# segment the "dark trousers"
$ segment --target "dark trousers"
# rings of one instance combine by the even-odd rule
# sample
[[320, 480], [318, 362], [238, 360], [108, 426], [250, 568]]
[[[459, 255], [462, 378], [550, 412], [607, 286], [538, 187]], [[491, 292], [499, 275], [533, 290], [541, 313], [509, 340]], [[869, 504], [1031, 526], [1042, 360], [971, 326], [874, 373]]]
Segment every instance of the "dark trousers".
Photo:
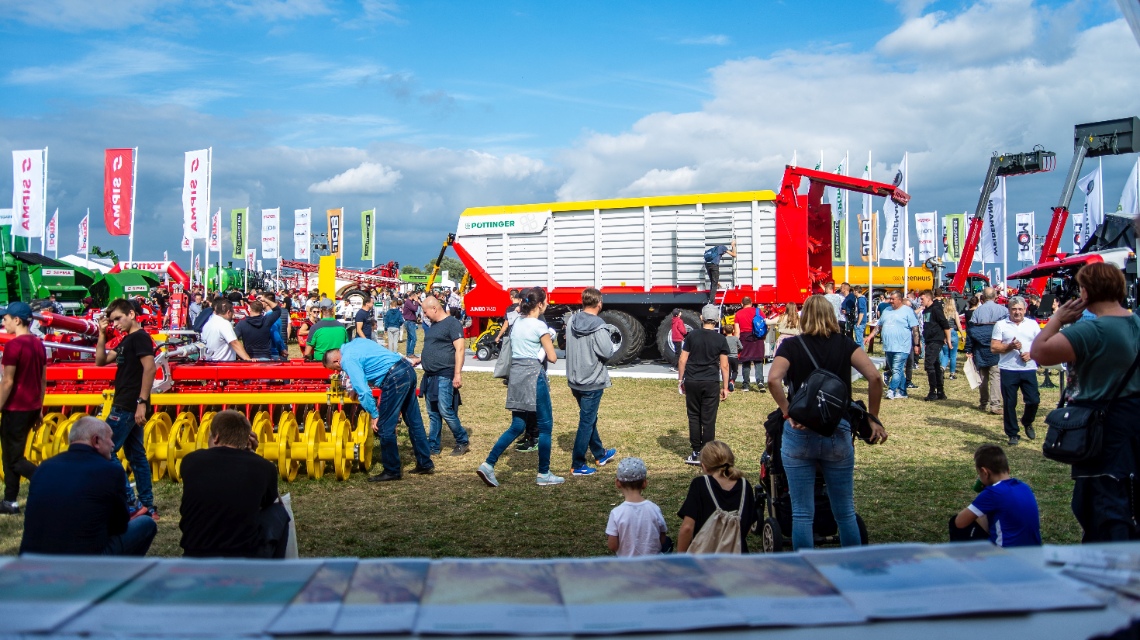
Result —
[[290, 518], [287, 511], [282, 503], [277, 502], [260, 511], [257, 519], [260, 536], [260, 544], [253, 557], [271, 559], [284, 559], [287, 548]]
[[924, 366], [928, 380], [928, 394], [944, 393], [944, 376], [940, 361], [939, 356], [944, 345], [944, 341], [929, 341], [925, 343], [925, 351]]
[[37, 467], [25, 458], [25, 450], [29, 433], [40, 416], [40, 410], [26, 411], [9, 411], [0, 412], [0, 447], [2, 447], [2, 462], [4, 474], [4, 501], [14, 502], [18, 499], [20, 476], [31, 479]]
[[1138, 539], [1133, 506], [1130, 496], [1133, 480], [1129, 478], [1118, 480], [1106, 475], [1075, 478], [1071, 505], [1072, 511], [1083, 531], [1082, 543], [1127, 541]]
[[715, 304], [716, 300], [716, 294], [719, 284], [720, 269], [718, 265], [706, 263], [705, 267], [710, 281], [709, 287], [708, 302], [710, 304]]
[[750, 382], [753, 365], [755, 365], [755, 378], [757, 386], [762, 386], [765, 384], [764, 367], [764, 362], [745, 361], [740, 363], [743, 384], [748, 385]]
[[965, 542], [983, 540], [989, 541], [989, 534], [978, 525], [976, 521], [964, 528], [957, 527], [955, 523], [957, 515], [952, 515], [949, 521], [949, 542]]
[[729, 379], [730, 383], [734, 383], [739, 373], [740, 365], [739, 358], [730, 356], [728, 359], [729, 365]]
[[151, 517], [144, 515], [131, 520], [128, 524], [127, 531], [122, 534], [109, 539], [102, 554], [113, 556], [133, 556], [140, 557], [146, 555], [157, 532], [157, 525]]
[[674, 352], [679, 359], [683, 346], [683, 341], [672, 341], [673, 349], [674, 347]]
[[1003, 427], [1007, 436], [1014, 437], [1018, 435], [1019, 429], [1016, 407], [1018, 390], [1020, 389], [1025, 404], [1023, 414], [1021, 418], [1021, 426], [1026, 427], [1031, 426], [1035, 418], [1040, 400], [1039, 395], [1036, 371], [1022, 371], [1000, 370], [1000, 386], [1003, 404]]
[[684, 385], [685, 389], [687, 416], [688, 414], [690, 444], [692, 451], [699, 452], [705, 443], [715, 440], [715, 426], [720, 400], [721, 381], [702, 381], [686, 380]]
[[912, 381], [912, 375], [914, 367], [916, 363], [916, 357], [912, 349], [908, 353], [905, 365], [905, 376], [908, 386]]
[[579, 407], [580, 413], [572, 454], [572, 469], [577, 469], [587, 465], [586, 455], [588, 451], [593, 454], [595, 460], [603, 458], [606, 452], [597, 429], [598, 413], [604, 389], [585, 391], [570, 389]]

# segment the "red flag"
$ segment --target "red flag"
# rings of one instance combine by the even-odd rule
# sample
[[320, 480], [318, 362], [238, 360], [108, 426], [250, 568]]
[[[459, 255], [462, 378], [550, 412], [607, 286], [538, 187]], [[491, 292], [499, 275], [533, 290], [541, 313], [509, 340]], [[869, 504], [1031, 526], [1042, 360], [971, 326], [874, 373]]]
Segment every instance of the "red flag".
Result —
[[131, 217], [133, 194], [133, 149], [105, 149], [104, 211], [104, 219], [108, 233], [113, 236], [131, 235]]

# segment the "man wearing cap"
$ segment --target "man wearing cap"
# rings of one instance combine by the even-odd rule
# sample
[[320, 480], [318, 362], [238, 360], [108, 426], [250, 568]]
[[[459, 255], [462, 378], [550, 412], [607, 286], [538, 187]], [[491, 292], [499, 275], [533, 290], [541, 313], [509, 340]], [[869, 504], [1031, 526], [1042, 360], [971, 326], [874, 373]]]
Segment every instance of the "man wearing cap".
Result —
[[3, 377], [0, 381], [0, 444], [5, 483], [3, 500], [0, 504], [0, 514], [20, 514], [18, 499], [20, 476], [31, 479], [37, 467], [25, 458], [24, 453], [29, 432], [42, 421], [43, 400], [46, 389], [46, 355], [42, 341], [30, 333], [32, 310], [27, 303], [16, 301], [1, 312], [3, 329], [16, 337], [5, 345], [2, 359]]
[[347, 337], [345, 328], [335, 317], [334, 304], [330, 299], [322, 297], [317, 306], [321, 314], [321, 319], [310, 328], [306, 345], [304, 349], [304, 356], [317, 361], [321, 360], [326, 352], [333, 349], [339, 349], [346, 341]]
[[720, 319], [719, 308], [710, 304], [702, 307], [702, 328], [691, 331], [686, 335], [678, 364], [679, 385], [686, 398], [691, 454], [684, 463], [696, 466], [700, 466], [700, 451], [705, 443], [715, 440], [715, 426], [720, 401], [728, 398], [728, 346], [726, 338], [717, 329]]
[[[434, 469], [416, 393], [417, 376], [413, 367], [419, 363], [419, 358], [406, 359], [371, 340], [358, 338], [340, 348], [327, 351], [322, 358], [322, 364], [328, 369], [345, 372], [362, 408], [372, 417], [372, 431], [379, 433], [383, 473], [367, 478], [371, 482], [397, 481], [403, 477], [396, 437], [397, 418], [403, 416], [417, 463], [412, 474], [433, 474]], [[372, 387], [381, 389], [381, 401], [378, 407], [372, 393]]]

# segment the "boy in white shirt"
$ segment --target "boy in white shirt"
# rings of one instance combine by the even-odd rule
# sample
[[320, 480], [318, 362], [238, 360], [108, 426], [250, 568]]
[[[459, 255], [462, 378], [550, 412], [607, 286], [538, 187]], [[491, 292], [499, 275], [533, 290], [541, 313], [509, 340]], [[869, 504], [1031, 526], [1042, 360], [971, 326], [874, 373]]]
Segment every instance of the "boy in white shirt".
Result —
[[1033, 441], [1036, 435], [1032, 425], [1035, 419], [1040, 399], [1036, 374], [1037, 364], [1030, 358], [1030, 349], [1033, 341], [1041, 330], [1035, 320], [1026, 318], [1026, 301], [1020, 296], [1014, 296], [1008, 300], [1009, 319], [1000, 320], [994, 325], [991, 343], [991, 351], [999, 356], [1000, 385], [1003, 404], [1003, 424], [1009, 445], [1016, 445], [1020, 441], [1018, 420], [1016, 411], [1017, 393], [1020, 388], [1025, 405], [1020, 424], [1024, 429], [1026, 437]]
[[660, 508], [653, 502], [645, 499], [642, 494], [647, 484], [647, 467], [640, 458], [628, 457], [621, 460], [618, 466], [615, 484], [626, 500], [610, 512], [606, 529], [608, 549], [619, 556], [626, 557], [657, 554], [671, 550], [671, 542], [666, 535], [667, 526]]

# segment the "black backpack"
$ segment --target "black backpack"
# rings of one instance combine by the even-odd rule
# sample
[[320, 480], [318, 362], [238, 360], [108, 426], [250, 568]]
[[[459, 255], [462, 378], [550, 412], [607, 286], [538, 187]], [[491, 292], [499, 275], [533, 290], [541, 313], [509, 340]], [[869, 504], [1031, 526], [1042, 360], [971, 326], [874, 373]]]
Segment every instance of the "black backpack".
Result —
[[799, 342], [811, 361], [815, 369], [793, 395], [787, 414], [798, 423], [825, 437], [833, 435], [840, 421], [846, 417], [850, 398], [847, 384], [837, 375], [821, 368], [801, 336]]

